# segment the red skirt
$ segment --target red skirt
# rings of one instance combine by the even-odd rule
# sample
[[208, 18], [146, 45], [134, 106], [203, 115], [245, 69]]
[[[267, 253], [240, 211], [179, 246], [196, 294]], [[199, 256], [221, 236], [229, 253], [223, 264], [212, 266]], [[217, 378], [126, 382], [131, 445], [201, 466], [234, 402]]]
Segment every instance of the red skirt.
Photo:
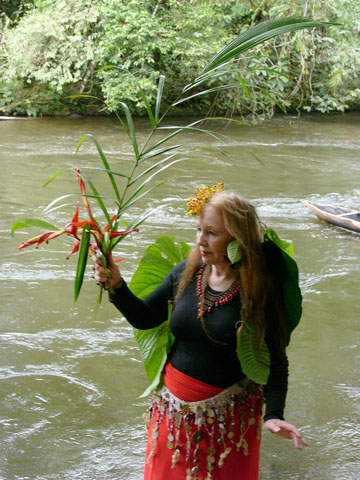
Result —
[[167, 363], [164, 376], [165, 386], [154, 395], [149, 417], [147, 446], [145, 463], [144, 480], [162, 480], [168, 478], [173, 480], [258, 480], [261, 429], [262, 387], [246, 379], [225, 390], [206, 384], [180, 372]]

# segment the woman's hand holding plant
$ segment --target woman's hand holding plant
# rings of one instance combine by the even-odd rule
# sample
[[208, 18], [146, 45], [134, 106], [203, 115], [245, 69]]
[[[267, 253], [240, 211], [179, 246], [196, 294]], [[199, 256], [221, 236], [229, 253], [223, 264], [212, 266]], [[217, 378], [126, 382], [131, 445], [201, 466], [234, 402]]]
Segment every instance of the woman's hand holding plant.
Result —
[[94, 277], [97, 283], [103, 285], [105, 289], [111, 292], [115, 290], [120, 287], [123, 281], [120, 271], [113, 258], [111, 252], [107, 256], [107, 264], [106, 271], [100, 260], [96, 255], [93, 255], [94, 267]]

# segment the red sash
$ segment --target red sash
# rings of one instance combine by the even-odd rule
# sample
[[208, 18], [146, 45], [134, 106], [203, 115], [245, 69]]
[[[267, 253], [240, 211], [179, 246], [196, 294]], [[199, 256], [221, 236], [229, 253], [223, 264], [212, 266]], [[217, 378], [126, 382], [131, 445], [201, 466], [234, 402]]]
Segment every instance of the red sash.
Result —
[[173, 367], [169, 361], [166, 365], [164, 375], [164, 383], [175, 396], [182, 400], [190, 402], [199, 401], [210, 398], [224, 390], [218, 387], [212, 386], [199, 380], [193, 378], [181, 372]]

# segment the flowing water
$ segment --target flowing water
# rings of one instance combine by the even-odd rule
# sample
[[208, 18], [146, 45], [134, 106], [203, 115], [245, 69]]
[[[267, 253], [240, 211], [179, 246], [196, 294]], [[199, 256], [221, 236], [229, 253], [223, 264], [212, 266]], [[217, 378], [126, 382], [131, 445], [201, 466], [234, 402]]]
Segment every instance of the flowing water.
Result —
[[[84, 133], [93, 133], [100, 142], [114, 170], [123, 171], [129, 168], [129, 143], [116, 120], [96, 118], [9, 120], [0, 123], [1, 199], [0, 231], [2, 243], [0, 337], [0, 478], [7, 480], [104, 480], [141, 480], [145, 443], [142, 415], [149, 401], [139, 398], [147, 383], [131, 328], [105, 298], [95, 318], [93, 312], [97, 291], [89, 271], [78, 303], [73, 303], [73, 282], [76, 259], [64, 260], [72, 244], [59, 238], [36, 250], [31, 247], [21, 252], [15, 249], [20, 242], [38, 233], [37, 229], [20, 230], [10, 237], [11, 224], [20, 218], [43, 217], [59, 226], [68, 223], [77, 199], [68, 197], [59, 204], [73, 204], [43, 215], [42, 208], [59, 195], [77, 192], [76, 178], [71, 172], [72, 166], [100, 166], [99, 158], [92, 143], [87, 139], [74, 159], [77, 144]], [[156, 207], [155, 212], [139, 233], [127, 238], [119, 252], [127, 260], [121, 264], [125, 279], [130, 277], [146, 247], [160, 235], [177, 235], [182, 241], [192, 242], [194, 235], [193, 221], [185, 215], [183, 206], [195, 187], [223, 181], [227, 189], [240, 191], [257, 206], [260, 217], [282, 237], [293, 239], [300, 271], [304, 302], [304, 314], [301, 323], [294, 333], [288, 352], [291, 366], [286, 418], [300, 428], [310, 445], [305, 451], [296, 451], [291, 443], [264, 432], [262, 446], [261, 479], [322, 480], [352, 480], [360, 478], [359, 289], [360, 257], [360, 235], [327, 225], [316, 218], [300, 201], [305, 199], [337, 205], [360, 208], [360, 114], [324, 116], [282, 117], [250, 127], [229, 125], [219, 127], [224, 135], [222, 146], [230, 153], [231, 159], [207, 149], [192, 151], [192, 145], [200, 140], [211, 146], [221, 146], [213, 137], [201, 139], [190, 132], [183, 138], [190, 161], [176, 165], [162, 175], [165, 183], [140, 202], [131, 215]], [[105, 178], [98, 174], [94, 177], [99, 189], [111, 192]], [[136, 125], [141, 141], [147, 137], [146, 122], [138, 121]], [[65, 171], [44, 189], [43, 184], [57, 171]], [[263, 160], [261, 165], [249, 152]]]

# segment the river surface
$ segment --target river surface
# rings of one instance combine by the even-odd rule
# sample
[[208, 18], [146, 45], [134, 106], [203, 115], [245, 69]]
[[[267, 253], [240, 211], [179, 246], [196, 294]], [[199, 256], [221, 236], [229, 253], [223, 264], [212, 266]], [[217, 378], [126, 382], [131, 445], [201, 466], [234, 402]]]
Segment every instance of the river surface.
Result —
[[[72, 204], [44, 214], [41, 209], [60, 195], [78, 192], [76, 179], [71, 170], [74, 166], [101, 166], [96, 150], [89, 140], [85, 141], [77, 157], [73, 156], [82, 134], [91, 133], [99, 140], [114, 170], [123, 171], [131, 165], [129, 143], [116, 120], [105, 118], [19, 120], [0, 122], [1, 207], [0, 218], [1, 251], [0, 374], [0, 478], [6, 480], [141, 480], [145, 441], [142, 416], [150, 400], [138, 398], [147, 385], [141, 360], [129, 325], [105, 298], [95, 318], [93, 312], [97, 291], [89, 269], [79, 300], [73, 303], [73, 283], [76, 258], [64, 259], [72, 247], [70, 240], [56, 239], [47, 246], [16, 251], [20, 242], [37, 234], [38, 229], [21, 230], [10, 236], [11, 224], [20, 218], [41, 217], [61, 227], [70, 220], [77, 198], [68, 198], [59, 203]], [[263, 432], [260, 480], [354, 480], [360, 478], [360, 394], [359, 373], [360, 313], [359, 304], [360, 236], [321, 222], [300, 202], [305, 199], [360, 209], [360, 114], [324, 116], [281, 117], [249, 127], [238, 125], [219, 126], [223, 146], [232, 158], [205, 149], [194, 151], [191, 145], [200, 141], [209, 146], [221, 146], [218, 140], [188, 133], [184, 138], [186, 154], [193, 160], [177, 164], [161, 176], [166, 182], [143, 199], [129, 216], [156, 207], [155, 212], [138, 233], [126, 239], [118, 253], [127, 259], [121, 264], [124, 277], [129, 279], [146, 247], [160, 235], [177, 235], [182, 241], [192, 242], [194, 238], [193, 220], [182, 209], [194, 188], [223, 181], [227, 189], [242, 193], [257, 206], [260, 217], [282, 237], [293, 239], [304, 298], [302, 321], [293, 334], [288, 352], [290, 363], [290, 381], [285, 418], [300, 428], [310, 445], [305, 451], [296, 451], [291, 443]], [[107, 180], [97, 173], [94, 178], [99, 190], [110, 192]], [[135, 124], [141, 140], [147, 136], [146, 121], [140, 120]], [[57, 171], [65, 171], [45, 188], [44, 183]], [[264, 164], [259, 163], [249, 152], [254, 153]]]

